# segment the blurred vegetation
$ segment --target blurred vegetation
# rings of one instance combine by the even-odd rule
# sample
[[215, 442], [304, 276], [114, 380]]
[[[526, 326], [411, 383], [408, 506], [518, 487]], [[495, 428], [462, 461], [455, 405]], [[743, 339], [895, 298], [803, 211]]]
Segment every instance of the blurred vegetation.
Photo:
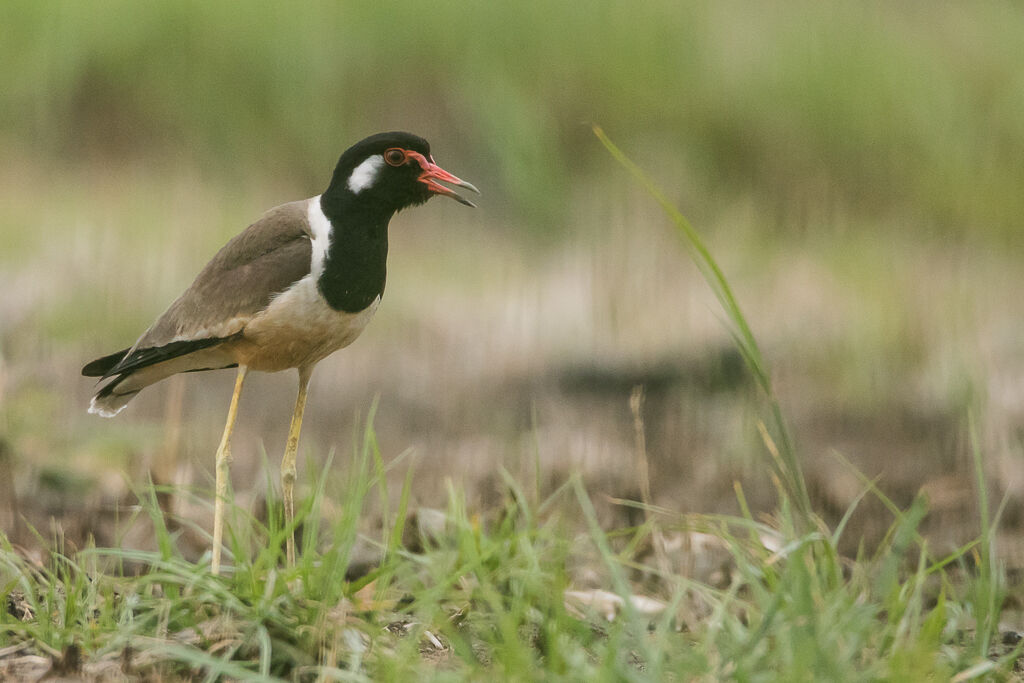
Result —
[[[223, 587], [203, 570], [205, 509], [180, 512], [196, 538], [168, 556], [169, 532], [122, 538], [111, 520], [129, 505], [141, 515], [129, 486], [149, 477], [208, 502], [210, 459], [232, 377], [211, 373], [148, 389], [115, 424], [84, 415], [90, 387], [77, 373], [85, 359], [130, 343], [225, 240], [270, 205], [319, 192], [343, 147], [379, 129], [408, 129], [431, 139], [439, 162], [482, 188], [481, 210], [436, 204], [416, 215], [422, 230], [395, 231], [387, 302], [361, 341], [319, 368], [303, 436], [306, 473], [353, 432], [353, 417], [379, 396], [380, 462], [425, 455], [400, 504], [456, 502], [460, 553], [492, 552], [497, 574], [479, 573], [477, 588], [455, 584], [467, 565], [449, 547], [431, 550], [438, 586], [422, 586], [424, 560], [389, 554], [384, 569], [402, 590], [453, 603], [525, 586], [503, 626], [495, 662], [534, 661], [508, 634], [534, 623], [534, 603], [554, 614], [550, 641], [574, 657], [607, 657], [618, 673], [633, 671], [618, 640], [563, 613], [562, 588], [569, 535], [515, 495], [505, 526], [479, 526], [475, 517], [508, 503], [499, 470], [535, 484], [537, 500], [578, 469], [601, 509], [583, 508], [595, 547], [606, 543], [597, 525], [635, 532], [635, 551], [658, 529], [599, 502], [637, 496], [637, 439], [626, 399], [635, 384], [649, 388], [644, 415], [652, 501], [688, 531], [677, 511], [738, 512], [715, 528], [740, 569], [727, 593], [706, 592], [716, 618], [682, 633], [666, 619], [653, 634], [665, 666], [712, 676], [780, 670], [787, 643], [815, 656], [790, 662], [793, 672], [843, 670], [846, 642], [867, 678], [944, 677], [976, 661], [983, 676], [1003, 594], [1001, 562], [1018, 577], [1005, 590], [1019, 609], [1024, 517], [1024, 346], [1020, 218], [1024, 213], [1024, 8], [1008, 2], [946, 3], [822, 0], [555, 3], [269, 2], [4, 1], [0, 9], [0, 463], [0, 529], [16, 545], [33, 545], [29, 525], [83, 548], [91, 537], [164, 570], [168, 587], [185, 578], [217, 598]], [[792, 431], [813, 509], [829, 524], [809, 534], [791, 527], [794, 513], [766, 473], [750, 384], [692, 381], [721, 371], [732, 341], [711, 297], [656, 209], [590, 133], [598, 123], [695, 224], [726, 275], [765, 356], [773, 391]], [[242, 409], [233, 473], [240, 515], [249, 521], [253, 483], [275, 475], [295, 378], [255, 377]], [[75, 569], [69, 591], [9, 547], [0, 547], [0, 582], [31, 595], [38, 575], [51, 591], [29, 606], [41, 615], [58, 614], [57, 599], [92, 607], [94, 585]], [[247, 586], [235, 575], [234, 591], [285, 606], [266, 623], [304, 623], [333, 604], [291, 600], [272, 570]], [[22, 625], [12, 612], [2, 625], [60, 651], [79, 623]], [[361, 492], [345, 497], [333, 549], [355, 538]], [[241, 566], [278, 567], [278, 548], [264, 543], [239, 554]], [[412, 614], [451, 642], [459, 637], [446, 615], [416, 607]], [[777, 553], [743, 537], [768, 526], [794, 542]], [[948, 559], [969, 582], [932, 590]], [[716, 660], [679, 668], [696, 637]], [[688, 587], [680, 572], [657, 597], [674, 604]], [[472, 613], [484, 644], [496, 635], [488, 609]], [[96, 613], [106, 627], [121, 623], [121, 607], [108, 600]], [[328, 578], [312, 544], [300, 571]], [[642, 559], [625, 552], [581, 569]], [[145, 619], [178, 606], [158, 598]], [[769, 525], [752, 522], [759, 512], [775, 513]], [[861, 480], [834, 451], [866, 473]], [[963, 428], [970, 410], [977, 434]]]
[[412, 128], [435, 141], [445, 159], [472, 160], [463, 172], [487, 190], [492, 209], [503, 205], [541, 234], [557, 233], [565, 218], [565, 196], [606, 163], [585, 124], [596, 121], [626, 147], [642, 146], [662, 177], [686, 175], [677, 192], [696, 209], [752, 194], [780, 229], [828, 229], [821, 212], [903, 216], [908, 230], [920, 225], [952, 234], [979, 233], [1017, 244], [1019, 216], [1024, 212], [1024, 81], [1024, 12], [1015, 3], [829, 2], [589, 2], [582, 6], [533, 0], [510, 6], [475, 0], [457, 3], [325, 2], [293, 5], [273, 2], [39, 2], [10, 0], [0, 7], [0, 55], [3, 67], [0, 144], [69, 164], [98, 157], [162, 159], [236, 177], [251, 177], [254, 168], [318, 188], [343, 145], [384, 128]]

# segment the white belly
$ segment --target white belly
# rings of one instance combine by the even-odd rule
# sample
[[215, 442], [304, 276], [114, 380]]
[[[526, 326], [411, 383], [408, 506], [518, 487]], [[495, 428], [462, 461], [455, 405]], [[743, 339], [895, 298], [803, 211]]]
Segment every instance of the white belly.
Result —
[[309, 275], [273, 299], [267, 308], [256, 316], [245, 326], [243, 338], [237, 349], [238, 360], [253, 369], [268, 372], [311, 365], [353, 342], [371, 320], [380, 302], [379, 296], [365, 310], [355, 313], [340, 312], [330, 308], [320, 295], [312, 275]]

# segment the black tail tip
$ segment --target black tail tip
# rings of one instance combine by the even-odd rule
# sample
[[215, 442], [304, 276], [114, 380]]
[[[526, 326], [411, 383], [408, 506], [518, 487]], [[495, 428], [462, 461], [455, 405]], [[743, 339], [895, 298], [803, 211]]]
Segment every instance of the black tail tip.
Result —
[[127, 348], [92, 361], [84, 366], [81, 371], [82, 375], [88, 377], [102, 377], [106, 375], [108, 371], [118, 364], [127, 354], [130, 349]]

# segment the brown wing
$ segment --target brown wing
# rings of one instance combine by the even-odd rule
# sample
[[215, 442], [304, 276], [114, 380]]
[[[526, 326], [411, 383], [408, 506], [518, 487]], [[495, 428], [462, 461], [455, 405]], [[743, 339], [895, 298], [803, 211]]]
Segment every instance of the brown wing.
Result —
[[267, 306], [273, 297], [310, 272], [312, 250], [307, 213], [308, 201], [291, 202], [273, 209], [226, 244], [202, 270], [191, 285], [143, 335], [123, 358], [104, 373], [106, 377], [124, 373], [213, 345], [240, 332], [248, 321]]

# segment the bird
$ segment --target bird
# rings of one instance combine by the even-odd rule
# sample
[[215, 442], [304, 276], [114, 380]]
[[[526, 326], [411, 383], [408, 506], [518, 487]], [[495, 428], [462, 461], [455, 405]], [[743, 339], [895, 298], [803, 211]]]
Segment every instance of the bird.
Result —
[[178, 373], [237, 368], [233, 392], [215, 461], [215, 509], [210, 572], [220, 574], [224, 510], [231, 453], [230, 442], [244, 381], [249, 370], [271, 372], [293, 369], [298, 371], [298, 390], [280, 471], [286, 524], [292, 533], [286, 537], [286, 557], [289, 567], [295, 564], [293, 488], [296, 474], [296, 456], [309, 382], [316, 363], [356, 340], [373, 316], [385, 291], [389, 220], [400, 210], [422, 204], [435, 195], [446, 196], [472, 208], [475, 204], [444, 184], [479, 194], [479, 189], [436, 165], [427, 140], [408, 132], [377, 133], [356, 143], [341, 154], [327, 188], [318, 196], [276, 206], [226, 243], [197, 275], [194, 281], [130, 347], [85, 364], [82, 375], [100, 378], [88, 412], [109, 418], [117, 414], [145, 387]]

